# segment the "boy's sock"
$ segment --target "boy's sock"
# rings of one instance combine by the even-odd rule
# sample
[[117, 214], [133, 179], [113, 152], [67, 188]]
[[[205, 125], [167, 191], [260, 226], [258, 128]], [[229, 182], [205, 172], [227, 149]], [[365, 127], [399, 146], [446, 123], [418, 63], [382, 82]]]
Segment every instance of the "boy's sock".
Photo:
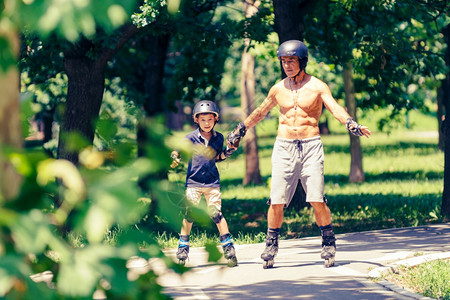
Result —
[[178, 242], [178, 247], [185, 247], [189, 246], [190, 242], [189, 241], [189, 235], [180, 235], [180, 238]]
[[231, 244], [232, 246], [233, 244], [233, 240], [232, 242], [231, 234], [229, 233], [225, 233], [227, 234], [220, 235], [219, 237], [221, 244], [223, 247]]

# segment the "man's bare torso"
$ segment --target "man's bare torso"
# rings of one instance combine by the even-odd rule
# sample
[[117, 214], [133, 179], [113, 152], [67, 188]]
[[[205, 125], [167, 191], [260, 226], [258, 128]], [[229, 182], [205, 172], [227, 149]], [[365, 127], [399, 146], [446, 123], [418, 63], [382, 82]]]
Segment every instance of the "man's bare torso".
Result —
[[318, 136], [319, 132], [318, 122], [322, 111], [323, 102], [321, 96], [321, 87], [323, 83], [319, 80], [311, 75], [305, 74], [303, 80], [294, 84], [293, 80], [289, 78], [284, 79], [274, 86], [273, 95], [268, 95], [273, 97], [280, 109], [278, 137], [293, 139], [301, 139]]
[[244, 122], [245, 128], [251, 128], [264, 119], [270, 110], [278, 106], [280, 114], [279, 119], [278, 137], [290, 139], [304, 139], [320, 135], [318, 125], [323, 105], [341, 124], [345, 124], [349, 116], [345, 109], [339, 105], [333, 97], [329, 88], [325, 83], [313, 76], [303, 72], [297, 77], [296, 83], [292, 79], [288, 77], [274, 85], [270, 90], [268, 96], [258, 108], [254, 110], [251, 114]]

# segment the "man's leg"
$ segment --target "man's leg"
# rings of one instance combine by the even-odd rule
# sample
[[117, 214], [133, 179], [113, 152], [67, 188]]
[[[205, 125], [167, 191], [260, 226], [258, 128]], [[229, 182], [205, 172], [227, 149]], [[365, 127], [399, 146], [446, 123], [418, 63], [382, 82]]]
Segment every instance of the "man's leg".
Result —
[[314, 210], [317, 225], [318, 225], [321, 231], [322, 239], [322, 245], [321, 258], [325, 260], [325, 267], [330, 267], [334, 265], [335, 259], [336, 247], [335, 240], [335, 234], [334, 234], [331, 222], [331, 213], [328, 207], [325, 202], [321, 203], [317, 202], [310, 202]]
[[330, 210], [325, 202], [310, 202], [310, 203], [314, 210], [315, 218], [316, 222], [319, 227], [322, 226], [326, 226], [330, 224], [331, 224], [331, 214]]
[[277, 229], [281, 228], [283, 222], [284, 204], [272, 204], [269, 206], [268, 213], [268, 227], [274, 229], [279, 228]]
[[263, 263], [263, 269], [272, 268], [274, 263], [274, 259], [278, 251], [278, 245], [280, 229], [282, 225], [283, 221], [284, 204], [277, 204], [275, 205], [270, 205], [268, 212], [268, 224], [267, 237], [265, 242], [266, 246], [263, 253], [261, 254], [261, 258], [264, 262]]

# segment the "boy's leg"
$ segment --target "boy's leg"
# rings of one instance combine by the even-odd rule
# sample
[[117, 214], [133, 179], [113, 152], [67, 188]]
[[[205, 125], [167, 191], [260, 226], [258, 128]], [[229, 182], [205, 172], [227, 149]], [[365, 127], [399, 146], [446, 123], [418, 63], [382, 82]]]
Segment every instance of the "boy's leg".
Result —
[[201, 190], [194, 188], [186, 188], [186, 198], [189, 203], [186, 203], [187, 207], [186, 208], [184, 217], [182, 221], [182, 226], [180, 232], [180, 238], [178, 242], [178, 249], [176, 255], [179, 261], [179, 263], [184, 264], [188, 257], [190, 244], [189, 237], [193, 224], [194, 220], [191, 214], [191, 207], [194, 205], [198, 205], [201, 195]]
[[238, 263], [236, 256], [236, 254], [232, 238], [230, 233], [225, 233], [227, 234], [220, 235], [219, 239], [224, 253], [224, 257], [227, 259], [229, 267], [233, 267], [237, 265]]
[[222, 214], [221, 209], [221, 194], [219, 188], [207, 188], [204, 193], [208, 208], [209, 213], [212, 220], [216, 225], [218, 229], [220, 235], [219, 239], [223, 248], [225, 258], [228, 260], [228, 264], [231, 268], [237, 265], [237, 260], [234, 246], [228, 226], [226, 220]]
[[182, 226], [181, 228], [180, 235], [185, 235], [189, 236], [193, 225], [193, 222], [189, 222], [185, 217], [182, 222]]
[[184, 264], [185, 262], [188, 258], [190, 243], [189, 239], [189, 235], [186, 235], [180, 234], [180, 238], [178, 242], [178, 249], [176, 254], [177, 258], [178, 259], [180, 264]]

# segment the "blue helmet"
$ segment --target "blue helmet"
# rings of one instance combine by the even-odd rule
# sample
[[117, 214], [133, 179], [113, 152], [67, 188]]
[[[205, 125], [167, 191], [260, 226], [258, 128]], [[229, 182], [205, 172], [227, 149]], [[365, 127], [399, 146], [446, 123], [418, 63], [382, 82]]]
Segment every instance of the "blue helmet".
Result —
[[306, 45], [302, 42], [298, 40], [289, 40], [284, 42], [283, 42], [279, 47], [277, 51], [277, 57], [279, 58], [282, 56], [296, 56], [300, 59], [307, 57], [308, 57], [308, 51]]

